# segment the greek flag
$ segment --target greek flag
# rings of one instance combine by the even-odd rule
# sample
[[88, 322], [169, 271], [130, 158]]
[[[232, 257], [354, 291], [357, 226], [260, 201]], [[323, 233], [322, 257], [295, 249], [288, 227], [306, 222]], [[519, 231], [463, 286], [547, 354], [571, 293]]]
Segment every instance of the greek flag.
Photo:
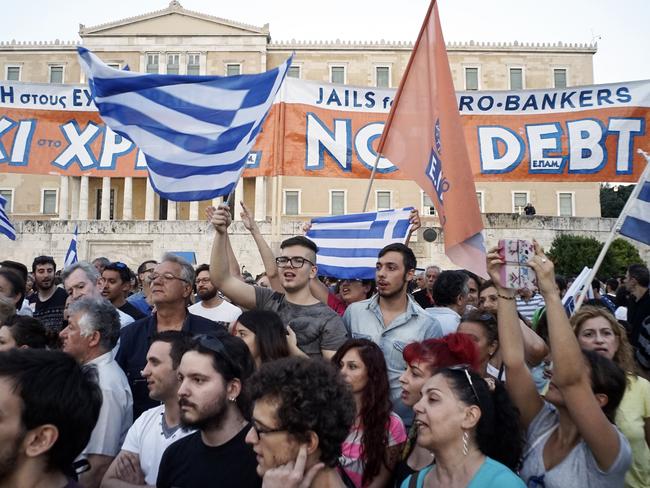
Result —
[[78, 230], [78, 226], [75, 226], [74, 234], [73, 235], [67, 252], [65, 257], [64, 264], [64, 268], [67, 268], [72, 265], [78, 262], [77, 246]]
[[92, 96], [103, 120], [114, 132], [132, 141], [145, 155], [151, 183], [156, 192], [167, 199], [175, 201], [197, 201], [227, 195], [233, 190], [243, 170], [253, 144], [291, 63], [291, 57], [280, 66], [265, 73], [230, 77], [144, 74], [110, 68], [87, 49], [78, 47], [80, 62], [87, 75]]
[[410, 228], [409, 220], [411, 208], [317, 218], [311, 220], [311, 228], [305, 235], [317, 244], [319, 248], [317, 255], [318, 275], [343, 279], [375, 279], [375, 269], [379, 251], [388, 244], [395, 243], [404, 243]]
[[632, 199], [627, 211], [621, 227], [619, 233], [627, 237], [643, 243], [650, 246], [650, 174], [647, 170], [644, 172], [645, 176], [637, 184], [639, 188], [636, 197], [634, 194], [629, 197]]
[[594, 299], [594, 293], [589, 280], [591, 269], [585, 266], [579, 275], [574, 280], [562, 299], [562, 302], [568, 316], [571, 317], [575, 311], [576, 302], [578, 297], [584, 288], [587, 287], [587, 293], [586, 297], [589, 299]]
[[16, 239], [16, 235], [14, 226], [10, 221], [7, 215], [6, 210], [6, 206], [7, 202], [6, 198], [0, 195], [0, 233], [6, 235], [9, 239], [14, 240]]

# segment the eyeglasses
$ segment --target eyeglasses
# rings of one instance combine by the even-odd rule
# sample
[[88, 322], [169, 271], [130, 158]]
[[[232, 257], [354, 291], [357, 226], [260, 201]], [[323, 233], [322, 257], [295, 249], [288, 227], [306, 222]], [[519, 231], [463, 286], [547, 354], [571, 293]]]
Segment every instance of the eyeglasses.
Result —
[[195, 284], [201, 284], [205, 283], [207, 284], [211, 283], [211, 282], [210, 278], [199, 278], [195, 280]]
[[165, 282], [169, 281], [176, 280], [182, 281], [186, 283], [189, 283], [189, 281], [180, 277], [178, 277], [169, 272], [163, 273], [162, 274], [153, 272], [147, 275], [147, 279], [152, 282], [159, 278], [162, 278]]
[[111, 265], [112, 266], [116, 267], [120, 269], [125, 269], [129, 267], [124, 263], [122, 262], [112, 262]]
[[462, 316], [461, 321], [469, 321], [478, 320], [482, 322], [496, 322], [496, 318], [493, 314], [489, 313], [484, 313], [478, 316], [477, 316], [472, 313], [467, 313]]
[[311, 263], [310, 265], [314, 266], [314, 263], [307, 259], [303, 257], [298, 256], [290, 257], [281, 256], [276, 258], [276, 265], [283, 268], [289, 266], [294, 269], [302, 268], [305, 262]]
[[463, 371], [466, 378], [470, 386], [479, 407], [481, 406], [481, 402], [476, 390], [467, 365], [460, 365], [456, 366], [453, 366], [448, 369], [459, 371]]
[[282, 432], [284, 432], [288, 429], [280, 428], [272, 429], [260, 426], [260, 424], [254, 419], [253, 418], [251, 424], [253, 429], [256, 433], [258, 437], [265, 435]]

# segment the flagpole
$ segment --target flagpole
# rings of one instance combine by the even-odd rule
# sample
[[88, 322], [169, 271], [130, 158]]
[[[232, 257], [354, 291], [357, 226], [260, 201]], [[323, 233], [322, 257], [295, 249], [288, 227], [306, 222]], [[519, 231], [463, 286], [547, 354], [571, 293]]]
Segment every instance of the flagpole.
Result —
[[612, 228], [594, 265], [580, 294], [575, 309], [576, 313], [581, 306], [585, 298], [592, 281], [593, 281], [599, 268], [602, 263], [607, 252], [616, 235], [620, 229], [621, 223], [627, 215], [629, 208], [637, 197], [641, 189], [639, 182], [646, 180], [650, 170], [650, 155], [641, 149], [638, 149], [637, 152], [643, 155], [647, 162], [646, 166], [628, 199], [616, 222]]
[[368, 202], [371, 190], [375, 177], [379, 160], [381, 158], [381, 154], [382, 153], [378, 152], [374, 163], [369, 182], [366, 194], [364, 200], [362, 212], [366, 212]]

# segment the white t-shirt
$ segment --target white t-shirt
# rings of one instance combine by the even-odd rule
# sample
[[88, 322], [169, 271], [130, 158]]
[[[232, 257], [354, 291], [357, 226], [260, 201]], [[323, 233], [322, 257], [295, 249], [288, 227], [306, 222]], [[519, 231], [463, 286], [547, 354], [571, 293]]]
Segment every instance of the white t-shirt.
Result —
[[218, 307], [208, 308], [204, 306], [203, 302], [196, 303], [188, 308], [188, 309], [191, 314], [198, 315], [216, 322], [225, 322], [229, 323], [237, 319], [242, 312], [241, 309], [230, 303], [224, 300]]
[[137, 454], [139, 458], [141, 469], [145, 476], [145, 482], [149, 485], [156, 485], [160, 462], [165, 449], [174, 442], [194, 432], [194, 430], [186, 430], [179, 427], [167, 432], [168, 438], [163, 428], [164, 404], [145, 411], [141, 414], [128, 431], [122, 449]]

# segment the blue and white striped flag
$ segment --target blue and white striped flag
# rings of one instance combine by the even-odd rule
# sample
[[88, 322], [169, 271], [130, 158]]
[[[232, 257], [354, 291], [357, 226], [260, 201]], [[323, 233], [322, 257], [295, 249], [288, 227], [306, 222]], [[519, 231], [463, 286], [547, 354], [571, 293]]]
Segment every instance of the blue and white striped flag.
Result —
[[9, 239], [14, 240], [16, 239], [16, 235], [14, 226], [10, 221], [8, 217], [6, 212], [6, 208], [7, 200], [0, 194], [0, 233], [6, 235]]
[[145, 155], [152, 187], [164, 198], [174, 201], [197, 201], [227, 195], [233, 190], [242, 172], [256, 137], [291, 64], [291, 57], [280, 66], [264, 73], [229, 77], [144, 74], [110, 68], [86, 48], [78, 48], [81, 64], [87, 75], [92, 96], [103, 120], [114, 132], [132, 141]]
[[562, 302], [568, 316], [571, 317], [575, 311], [576, 302], [578, 297], [585, 286], [587, 287], [587, 299], [593, 299], [594, 297], [593, 290], [591, 286], [591, 282], [588, 281], [590, 275], [591, 269], [585, 266], [579, 275], [574, 280], [562, 299]]
[[73, 235], [67, 252], [65, 257], [64, 264], [64, 269], [78, 262], [77, 244], [78, 238], [78, 226], [75, 226], [74, 234]]
[[395, 243], [404, 243], [408, 234], [410, 227], [409, 219], [412, 208], [317, 218], [311, 220], [311, 229], [305, 234], [320, 248], [317, 255], [318, 275], [343, 279], [374, 279], [377, 259], [379, 251], [388, 244]]
[[[647, 167], [638, 183], [638, 192], [635, 197], [634, 192], [630, 197], [632, 200], [628, 208], [619, 233], [627, 237], [646, 244], [650, 246], [650, 173]], [[650, 161], [647, 166], [650, 168]]]

